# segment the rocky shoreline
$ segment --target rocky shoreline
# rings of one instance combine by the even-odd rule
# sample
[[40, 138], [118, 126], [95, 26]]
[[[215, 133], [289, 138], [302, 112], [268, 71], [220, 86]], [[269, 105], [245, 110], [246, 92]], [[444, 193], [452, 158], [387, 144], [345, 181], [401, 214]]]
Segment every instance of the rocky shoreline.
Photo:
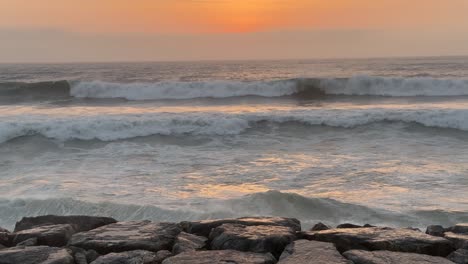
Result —
[[215, 263], [278, 264], [327, 263], [368, 264], [432, 263], [436, 264], [461, 263], [468, 264], [468, 223], [445, 228], [441, 226], [429, 226], [425, 232], [412, 228], [394, 228], [366, 225], [343, 224], [333, 228], [321, 223], [316, 224], [311, 230], [301, 230], [301, 224], [297, 219], [274, 217], [250, 217], [174, 223], [159, 223], [148, 221], [119, 222], [112, 218], [88, 216], [49, 216], [26, 217], [17, 223], [13, 232], [0, 228], [0, 264], [105, 264], [204, 264]]

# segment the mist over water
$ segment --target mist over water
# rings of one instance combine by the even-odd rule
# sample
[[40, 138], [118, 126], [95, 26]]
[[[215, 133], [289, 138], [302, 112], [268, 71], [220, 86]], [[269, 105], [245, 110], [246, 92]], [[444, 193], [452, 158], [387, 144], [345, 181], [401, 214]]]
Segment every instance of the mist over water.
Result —
[[320, 220], [332, 224], [344, 222], [413, 226], [432, 224], [449, 224], [468, 220], [468, 78], [468, 58], [420, 58], [414, 59], [170, 63], [32, 65], [0, 65], [0, 226], [10, 227], [23, 216], [46, 214], [80, 214], [109, 215], [121, 220], [146, 219], [171, 221], [251, 215], [273, 215], [297, 217], [308, 226]]

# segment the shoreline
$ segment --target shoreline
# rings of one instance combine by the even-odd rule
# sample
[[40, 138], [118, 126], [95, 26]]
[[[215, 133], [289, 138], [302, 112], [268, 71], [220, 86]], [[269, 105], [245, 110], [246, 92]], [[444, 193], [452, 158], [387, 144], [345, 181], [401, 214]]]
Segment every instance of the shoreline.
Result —
[[294, 218], [270, 217], [250, 217], [195, 221], [185, 221], [176, 223], [143, 221], [119, 222], [109, 217], [83, 216], [48, 216], [25, 217], [17, 223], [13, 232], [0, 228], [0, 263], [88, 264], [157, 263], [169, 264], [198, 263], [279, 263], [284, 264], [307, 263], [352, 263], [356, 264], [383, 263], [468, 263], [468, 223], [445, 227], [436, 225], [428, 226], [424, 232], [416, 228], [395, 228], [367, 225], [362, 226], [346, 223], [333, 227], [319, 222], [309, 230], [303, 230], [300, 221]]

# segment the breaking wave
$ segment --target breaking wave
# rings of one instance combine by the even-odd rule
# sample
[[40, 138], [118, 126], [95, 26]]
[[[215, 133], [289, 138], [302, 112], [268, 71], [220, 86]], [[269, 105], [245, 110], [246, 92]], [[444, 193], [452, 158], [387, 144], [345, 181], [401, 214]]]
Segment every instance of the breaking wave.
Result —
[[248, 129], [273, 123], [297, 122], [302, 124], [349, 128], [380, 122], [394, 122], [415, 123], [429, 127], [446, 128], [468, 131], [468, 109], [446, 109], [442, 108], [412, 109], [377, 108], [361, 109], [307, 109], [279, 110], [249, 113], [203, 112], [160, 113], [162, 112], [134, 114], [86, 115], [85, 116], [71, 115], [51, 118], [47, 115], [22, 114], [4, 117], [0, 125], [0, 142], [4, 142], [17, 137], [35, 135], [39, 135], [63, 141], [77, 139], [110, 141], [144, 136], [157, 135], [236, 135], [244, 132]]
[[422, 228], [431, 224], [452, 225], [456, 223], [468, 221], [468, 214], [463, 212], [431, 211], [422, 211], [396, 212], [354, 204], [340, 202], [332, 199], [304, 197], [298, 194], [269, 191], [261, 193], [251, 194], [237, 199], [208, 201], [198, 205], [176, 209], [168, 209], [151, 205], [121, 204], [106, 202], [96, 203], [76, 200], [71, 198], [29, 199], [0, 200], [0, 226], [13, 229], [15, 222], [26, 216], [33, 216], [50, 214], [61, 215], [92, 215], [113, 217], [119, 221], [138, 220], [169, 221], [176, 222], [188, 220], [196, 220], [250, 216], [271, 216], [294, 217], [300, 219], [304, 229], [308, 228], [319, 221], [334, 225], [345, 222], [350, 222], [358, 224], [367, 224], [404, 227], [409, 226]]
[[315, 98], [327, 95], [374, 96], [408, 97], [419, 96], [468, 96], [468, 80], [462, 79], [438, 79], [422, 77], [408, 78], [396, 78], [361, 76], [357, 76], [349, 78], [308, 78], [271, 81], [242, 82], [238, 81], [182, 82], [130, 83], [119, 83], [96, 81], [69, 82], [65, 81], [30, 83], [0, 83], [0, 97], [26, 98], [34, 100], [54, 99], [69, 96], [79, 98], [121, 98], [129, 100], [168, 100], [202, 98], [222, 98], [248, 96], [275, 97], [290, 96], [296, 96], [300, 98]]

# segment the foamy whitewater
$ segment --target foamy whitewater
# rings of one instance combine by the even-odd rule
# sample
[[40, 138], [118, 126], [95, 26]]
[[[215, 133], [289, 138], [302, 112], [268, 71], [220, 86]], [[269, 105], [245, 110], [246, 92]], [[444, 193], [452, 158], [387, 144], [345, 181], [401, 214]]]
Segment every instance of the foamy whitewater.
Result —
[[10, 228], [23, 216], [51, 214], [78, 214], [111, 216], [121, 220], [151, 219], [158, 221], [171, 221], [252, 215], [271, 215], [297, 217], [307, 226], [319, 221], [331, 224], [346, 222], [419, 227], [435, 223], [447, 225], [468, 220], [468, 57], [445, 58], [218, 62], [142, 63], [35, 65], [0, 65], [0, 226]]

